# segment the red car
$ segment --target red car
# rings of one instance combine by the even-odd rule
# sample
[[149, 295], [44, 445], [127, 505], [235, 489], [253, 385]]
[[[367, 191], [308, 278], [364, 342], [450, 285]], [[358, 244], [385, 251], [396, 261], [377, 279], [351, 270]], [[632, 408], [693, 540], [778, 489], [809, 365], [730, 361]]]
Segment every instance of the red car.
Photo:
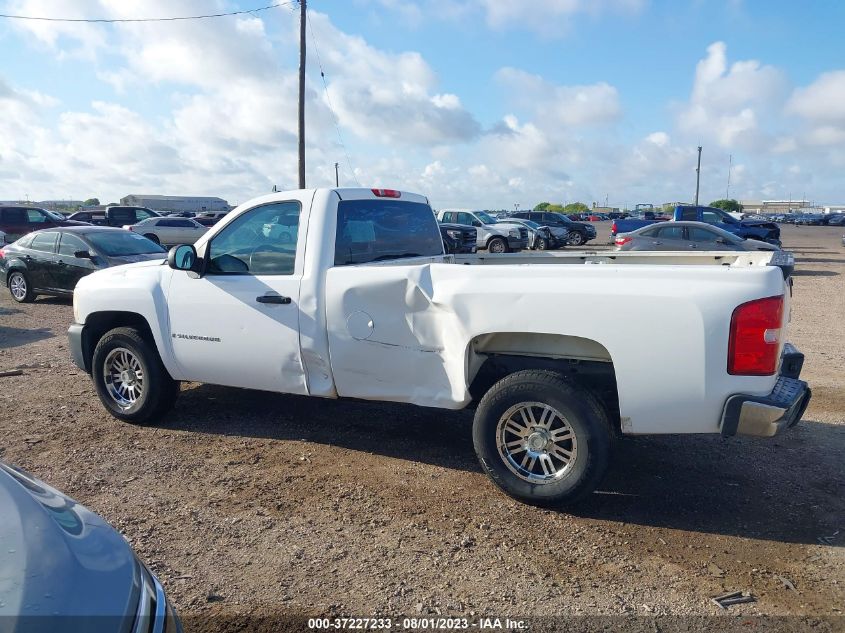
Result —
[[20, 206], [0, 206], [0, 243], [12, 243], [24, 235], [39, 229], [85, 225], [88, 223], [67, 220], [60, 214], [36, 207]]

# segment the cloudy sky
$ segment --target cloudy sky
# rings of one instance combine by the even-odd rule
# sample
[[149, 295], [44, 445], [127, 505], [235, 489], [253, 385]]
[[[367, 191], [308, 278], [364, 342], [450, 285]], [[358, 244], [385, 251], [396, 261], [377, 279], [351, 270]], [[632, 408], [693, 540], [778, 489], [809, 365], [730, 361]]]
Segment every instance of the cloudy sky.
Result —
[[[694, 192], [696, 145], [703, 145], [702, 199], [724, 197], [732, 154], [731, 198], [798, 198], [845, 203], [845, 38], [845, 3], [762, 0], [309, 0], [307, 111], [308, 186], [332, 186], [336, 161], [341, 163], [341, 184], [394, 187], [424, 192], [436, 206], [527, 207], [542, 201], [595, 201], [616, 206], [691, 199]], [[296, 187], [297, 7], [289, 5], [250, 14], [208, 20], [118, 24], [70, 23], [0, 19], [0, 199], [118, 198], [129, 193], [219, 195], [236, 204], [277, 187]], [[46, 17], [119, 19], [182, 16], [251, 9], [273, 3], [265, 0], [0, 0], [0, 13]]]

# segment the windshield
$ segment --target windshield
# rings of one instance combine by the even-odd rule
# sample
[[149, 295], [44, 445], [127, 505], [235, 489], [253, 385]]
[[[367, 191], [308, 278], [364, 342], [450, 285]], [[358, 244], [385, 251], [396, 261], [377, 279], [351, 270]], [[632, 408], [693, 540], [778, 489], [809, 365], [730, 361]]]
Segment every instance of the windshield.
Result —
[[493, 224], [497, 223], [497, 220], [488, 214], [484, 212], [479, 211], [474, 213], [480, 221], [484, 224]]
[[388, 200], [345, 200], [338, 204], [335, 265], [339, 266], [422, 256], [435, 256], [443, 254], [443, 243], [438, 224], [430, 206], [422, 203]]
[[97, 251], [106, 256], [125, 256], [156, 253], [166, 253], [165, 249], [145, 237], [132, 232], [115, 230], [89, 233], [85, 235]]

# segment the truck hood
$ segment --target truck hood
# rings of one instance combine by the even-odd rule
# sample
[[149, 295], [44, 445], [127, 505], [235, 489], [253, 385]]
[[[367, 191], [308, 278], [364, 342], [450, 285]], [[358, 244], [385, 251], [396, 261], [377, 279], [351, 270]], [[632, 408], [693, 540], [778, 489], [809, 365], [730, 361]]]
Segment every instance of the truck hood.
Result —
[[745, 227], [762, 227], [770, 229], [777, 228], [777, 225], [767, 220], [753, 220], [748, 219], [744, 220], [741, 220], [740, 224]]
[[507, 222], [498, 222], [495, 224], [489, 225], [485, 225], [486, 228], [501, 229], [507, 230], [516, 229], [516, 230], [523, 229], [529, 229], [526, 226], [519, 224]]
[[107, 626], [116, 631], [115, 622], [134, 614], [135, 587], [140, 565], [124, 539], [101, 518], [58, 491], [21, 470], [0, 462], [0, 565], [0, 620], [10, 619], [13, 630], [41, 630], [40, 626], [48, 626], [49, 618], [40, 624], [29, 619], [15, 621], [28, 616], [113, 616], [91, 620], [76, 617], [67, 621], [70, 630], [100, 631]]
[[115, 266], [140, 263], [155, 262], [159, 263], [163, 261], [167, 258], [167, 253], [149, 253], [145, 254], [116, 256], [108, 256], [107, 259], [111, 266]]

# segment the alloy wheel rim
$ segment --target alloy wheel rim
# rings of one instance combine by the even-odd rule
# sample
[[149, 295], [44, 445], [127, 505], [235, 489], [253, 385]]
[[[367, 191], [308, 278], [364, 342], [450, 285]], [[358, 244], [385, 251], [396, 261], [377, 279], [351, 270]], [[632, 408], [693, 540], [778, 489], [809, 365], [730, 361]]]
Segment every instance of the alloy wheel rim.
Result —
[[26, 281], [22, 274], [14, 274], [10, 280], [10, 291], [14, 298], [21, 300], [26, 296], [27, 292]]
[[499, 456], [510, 471], [522, 480], [535, 484], [548, 484], [559, 480], [568, 474], [574, 466], [578, 453], [578, 444], [574, 429], [566, 418], [555, 408], [547, 404], [539, 402], [521, 402], [511, 407], [501, 416], [496, 429], [496, 440]]
[[500, 241], [494, 241], [490, 250], [494, 253], [500, 253], [504, 252], [504, 246], [502, 242]]
[[125, 410], [130, 409], [144, 393], [145, 377], [143, 367], [138, 357], [132, 352], [125, 348], [115, 348], [109, 352], [103, 365], [103, 377], [107, 392], [111, 399], [120, 407]]

